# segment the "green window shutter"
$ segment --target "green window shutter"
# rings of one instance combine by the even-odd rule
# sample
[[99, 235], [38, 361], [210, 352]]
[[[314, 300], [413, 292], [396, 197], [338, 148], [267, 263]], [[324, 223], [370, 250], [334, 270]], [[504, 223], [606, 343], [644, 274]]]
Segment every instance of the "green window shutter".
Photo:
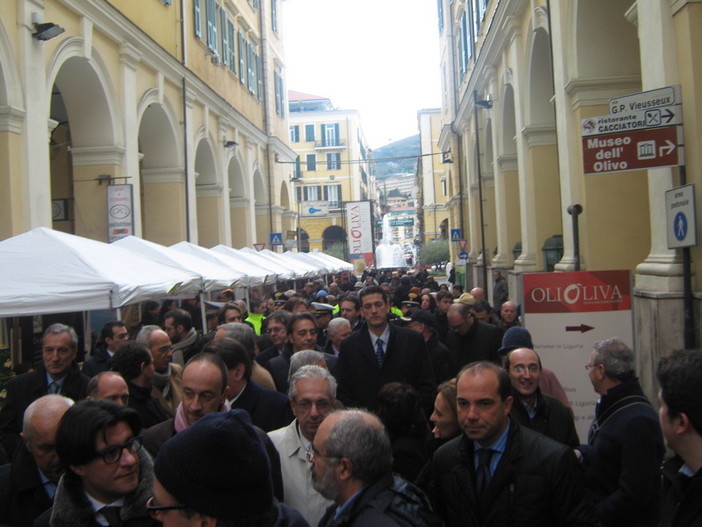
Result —
[[245, 85], [246, 82], [246, 52], [245, 39], [242, 31], [238, 31], [239, 53], [239, 68], [240, 82]]
[[305, 125], [305, 139], [307, 142], [311, 142], [315, 141], [315, 138], [314, 125], [309, 124], [311, 125]]
[[261, 101], [263, 100], [263, 89], [262, 68], [261, 59], [259, 54], [255, 54], [256, 62], [256, 74], [257, 84], [258, 100]]
[[234, 74], [236, 74], [236, 31], [232, 22], [228, 20], [228, 25], [227, 23], [228, 31], [229, 53], [229, 70]]
[[201, 18], [201, 0], [193, 0], [194, 15], [193, 19], [195, 34], [198, 38], [202, 37], [201, 27], [202, 29]]
[[227, 22], [226, 11], [221, 8], [219, 9], [220, 15], [220, 20], [221, 42], [222, 47], [221, 49], [221, 53], [223, 64], [228, 66], [230, 58], [229, 51], [229, 44], [227, 26]]

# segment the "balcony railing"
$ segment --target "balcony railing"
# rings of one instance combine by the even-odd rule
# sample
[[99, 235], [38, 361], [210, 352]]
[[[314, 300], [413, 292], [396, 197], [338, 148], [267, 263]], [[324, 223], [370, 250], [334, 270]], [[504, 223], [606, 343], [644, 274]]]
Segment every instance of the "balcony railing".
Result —
[[330, 148], [342, 148], [346, 146], [345, 141], [338, 139], [334, 140], [315, 141], [315, 148], [319, 149]]

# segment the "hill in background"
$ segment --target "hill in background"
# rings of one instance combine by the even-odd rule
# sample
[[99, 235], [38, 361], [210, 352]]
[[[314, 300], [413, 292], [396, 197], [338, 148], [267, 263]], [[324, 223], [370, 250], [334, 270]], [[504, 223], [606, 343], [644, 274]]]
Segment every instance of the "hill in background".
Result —
[[[419, 134], [397, 141], [373, 150], [373, 156], [376, 161], [375, 177], [379, 180], [385, 179], [389, 175], [401, 173], [416, 173], [418, 157], [420, 153]], [[382, 159], [389, 159], [383, 162]]]

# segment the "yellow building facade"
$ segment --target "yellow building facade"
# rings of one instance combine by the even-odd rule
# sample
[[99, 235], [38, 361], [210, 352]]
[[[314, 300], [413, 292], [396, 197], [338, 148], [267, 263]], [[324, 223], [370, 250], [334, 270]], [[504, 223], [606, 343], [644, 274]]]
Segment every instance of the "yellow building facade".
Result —
[[296, 155], [294, 171], [295, 196], [298, 208], [300, 236], [291, 231], [286, 242], [290, 248], [298, 246], [301, 251], [324, 250], [336, 244], [348, 245], [348, 229], [345, 216], [345, 203], [352, 201], [372, 201], [374, 209], [377, 205], [377, 192], [373, 169], [372, 153], [365, 139], [358, 111], [335, 109], [329, 99], [314, 95], [289, 91], [289, 122], [290, 144]]
[[[677, 167], [585, 175], [581, 123], [582, 119], [610, 114], [609, 99], [674, 85], [681, 85], [684, 155], [686, 182], [696, 184], [695, 196], [699, 204], [702, 173], [702, 140], [700, 136], [702, 79], [702, 2], [680, 0], [593, 0], [547, 1], [442, 0], [439, 4], [443, 88], [441, 150], [450, 151], [464, 189], [451, 189], [465, 199], [465, 210], [450, 200], [450, 228], [464, 228], [470, 249], [469, 270], [471, 285], [484, 285], [483, 260], [491, 268], [509, 271], [510, 292], [518, 291], [522, 273], [547, 270], [566, 271], [576, 269], [576, 248], [569, 206], [580, 205], [583, 211], [579, 218], [579, 263], [582, 270], [630, 269], [634, 277], [635, 345], [648, 380], [658, 355], [683, 346], [683, 278], [682, 251], [667, 248], [665, 192], [681, 184], [681, 170]], [[691, 250], [695, 316], [695, 343], [699, 346], [701, 331], [699, 276], [702, 271], [702, 252], [698, 246]], [[557, 248], [555, 262], [549, 248]]]
[[429, 243], [434, 239], [448, 239], [449, 209], [450, 167], [449, 158], [443, 155], [438, 145], [441, 129], [441, 109], [424, 109], [417, 112], [420, 144], [420, 155], [417, 174], [417, 186], [419, 190], [417, 209], [418, 220], [420, 224], [420, 235], [424, 244]]
[[[106, 242], [115, 233], [108, 233], [107, 187], [111, 184], [132, 185], [133, 234], [167, 246], [185, 239], [207, 247], [222, 244], [238, 247], [269, 241], [269, 234], [292, 228], [294, 219], [290, 165], [279, 162], [295, 160], [289, 147], [280, 0], [118, 0], [99, 2], [87, 0], [19, 0], [0, 4], [0, 240], [40, 225]], [[41, 40], [37, 24], [50, 24], [65, 30], [49, 40]]]

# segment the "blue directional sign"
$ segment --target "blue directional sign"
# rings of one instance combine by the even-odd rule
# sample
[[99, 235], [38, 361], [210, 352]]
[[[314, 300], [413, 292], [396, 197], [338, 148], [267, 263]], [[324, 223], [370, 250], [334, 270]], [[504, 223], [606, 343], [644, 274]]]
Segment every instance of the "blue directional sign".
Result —
[[270, 236], [270, 245], [273, 246], [278, 246], [283, 245], [282, 234], [283, 233], [271, 233]]
[[457, 242], [461, 240], [462, 238], [462, 229], [458, 228], [459, 229], [451, 229], [451, 241], [453, 242]]
[[463, 251], [458, 254], [458, 258], [462, 260], [467, 260], [469, 255], [468, 254], [467, 252]]
[[667, 227], [667, 240], [669, 249], [692, 247], [697, 245], [696, 232], [696, 217], [694, 185], [690, 184], [668, 190], [665, 194]]

